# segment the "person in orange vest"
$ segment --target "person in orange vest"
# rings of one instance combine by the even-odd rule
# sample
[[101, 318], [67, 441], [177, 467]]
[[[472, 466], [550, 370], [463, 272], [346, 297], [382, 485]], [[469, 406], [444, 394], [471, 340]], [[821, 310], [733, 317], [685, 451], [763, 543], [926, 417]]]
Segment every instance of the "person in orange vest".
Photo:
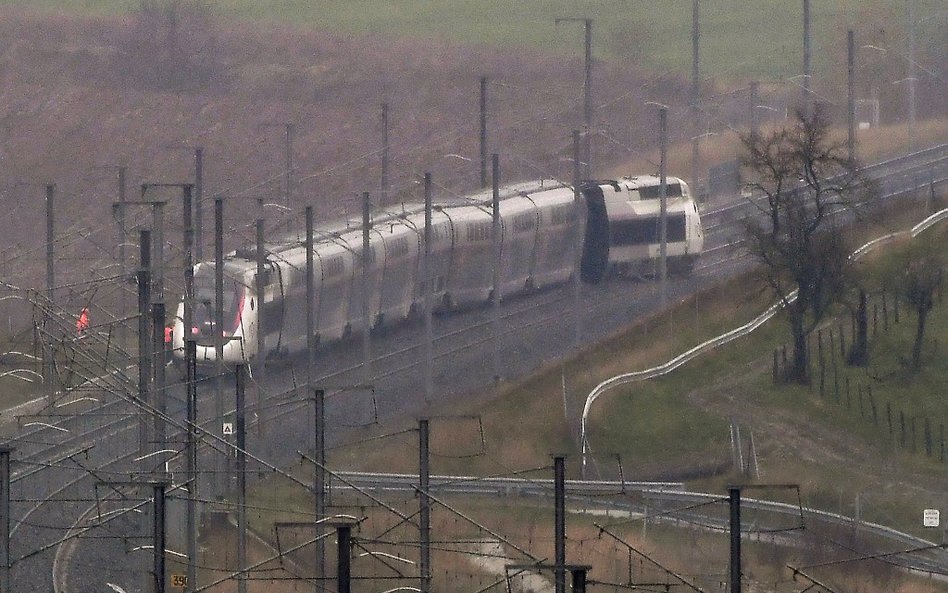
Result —
[[90, 326], [90, 313], [88, 307], [83, 307], [77, 319], [76, 324], [76, 329], [78, 337], [82, 337], [86, 332]]

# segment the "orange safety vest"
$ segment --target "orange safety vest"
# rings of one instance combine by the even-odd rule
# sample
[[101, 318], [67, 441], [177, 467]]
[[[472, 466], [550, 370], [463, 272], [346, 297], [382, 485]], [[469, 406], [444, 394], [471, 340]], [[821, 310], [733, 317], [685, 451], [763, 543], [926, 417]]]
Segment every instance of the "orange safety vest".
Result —
[[90, 317], [88, 308], [83, 308], [80, 313], [76, 323], [76, 330], [79, 335], [83, 334], [90, 326]]

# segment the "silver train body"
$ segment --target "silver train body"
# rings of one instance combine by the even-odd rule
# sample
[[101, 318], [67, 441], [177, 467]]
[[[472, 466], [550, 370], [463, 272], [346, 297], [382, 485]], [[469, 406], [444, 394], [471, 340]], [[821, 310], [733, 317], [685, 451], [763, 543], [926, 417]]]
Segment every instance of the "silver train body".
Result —
[[[504, 187], [500, 204], [500, 263], [498, 289], [501, 299], [566, 282], [576, 273], [576, 261], [581, 260], [581, 277], [588, 283], [601, 282], [609, 273], [652, 268], [659, 255], [659, 220], [658, 178], [647, 176], [604, 182], [586, 182], [582, 187], [581, 211], [577, 212], [573, 188], [550, 180]], [[398, 213], [374, 213], [371, 220], [368, 258], [362, 258], [363, 234], [361, 226], [334, 225], [318, 230], [314, 243], [314, 328], [317, 344], [324, 345], [364, 330], [363, 293], [368, 295], [368, 323], [372, 329], [399, 323], [424, 308], [424, 210], [415, 205]], [[298, 352], [306, 349], [306, 253], [304, 243], [296, 236], [292, 240], [265, 244], [265, 273], [263, 294], [256, 294], [256, 249], [240, 249], [224, 257], [223, 360], [229, 363], [259, 361], [258, 332], [264, 332], [264, 357]], [[433, 207], [430, 258], [433, 302], [439, 310], [464, 309], [490, 301], [493, 288], [493, 256], [491, 194], [485, 191], [460, 202], [440, 204]], [[687, 271], [704, 248], [699, 213], [686, 184], [678, 178], [667, 178], [667, 254], [670, 262]], [[194, 267], [195, 291], [190, 338], [196, 341], [198, 364], [215, 362], [215, 320], [214, 262], [201, 262]], [[184, 358], [183, 302], [178, 307], [173, 324], [172, 345], [176, 359]], [[368, 261], [367, 291], [363, 290], [362, 261]], [[578, 234], [582, 242], [582, 256], [577, 258]]]

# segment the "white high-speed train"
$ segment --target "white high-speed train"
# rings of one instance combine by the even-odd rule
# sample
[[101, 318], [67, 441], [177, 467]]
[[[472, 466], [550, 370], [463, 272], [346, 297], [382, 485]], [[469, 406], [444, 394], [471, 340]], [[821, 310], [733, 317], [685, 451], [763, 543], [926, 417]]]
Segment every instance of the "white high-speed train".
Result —
[[[585, 212], [576, 212], [573, 187], [550, 180], [507, 186], [500, 192], [501, 248], [498, 290], [501, 299], [565, 282], [575, 274], [576, 232], [582, 235], [581, 279], [596, 284], [613, 272], [653, 272], [660, 252], [660, 185], [657, 176], [641, 176], [584, 183], [581, 189]], [[317, 344], [324, 345], [364, 329], [362, 262], [368, 260], [369, 325], [373, 328], [399, 323], [424, 307], [423, 257], [424, 207], [414, 206], [396, 213], [376, 212], [372, 215], [368, 258], [362, 258], [363, 228], [342, 223], [320, 229], [314, 241], [314, 328]], [[306, 349], [306, 253], [304, 243], [296, 237], [289, 241], [265, 243], [265, 273], [263, 294], [256, 294], [256, 248], [240, 249], [224, 257], [223, 361], [235, 364]], [[489, 301], [493, 291], [491, 193], [481, 192], [461, 201], [435, 205], [432, 214], [430, 259], [433, 303], [441, 310], [463, 309]], [[685, 181], [669, 176], [666, 183], [667, 255], [670, 269], [689, 272], [703, 249], [704, 240], [697, 206]], [[215, 262], [200, 262], [194, 268], [195, 295], [189, 336], [195, 341], [199, 365], [215, 361]], [[178, 307], [172, 330], [172, 345], [176, 359], [184, 358], [183, 301]], [[258, 352], [257, 332], [264, 332], [264, 353]]]

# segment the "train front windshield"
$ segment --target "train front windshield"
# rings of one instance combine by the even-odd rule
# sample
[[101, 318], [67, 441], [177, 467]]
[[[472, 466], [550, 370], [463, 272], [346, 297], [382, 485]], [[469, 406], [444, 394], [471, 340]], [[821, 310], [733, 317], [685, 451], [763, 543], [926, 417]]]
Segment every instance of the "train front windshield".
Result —
[[[210, 346], [214, 345], [216, 308], [214, 271], [212, 267], [208, 272], [195, 274], [194, 282], [195, 298], [192, 308], [192, 335], [200, 345]], [[223, 286], [223, 337], [233, 336], [239, 327], [244, 290], [242, 286], [225, 276]]]

